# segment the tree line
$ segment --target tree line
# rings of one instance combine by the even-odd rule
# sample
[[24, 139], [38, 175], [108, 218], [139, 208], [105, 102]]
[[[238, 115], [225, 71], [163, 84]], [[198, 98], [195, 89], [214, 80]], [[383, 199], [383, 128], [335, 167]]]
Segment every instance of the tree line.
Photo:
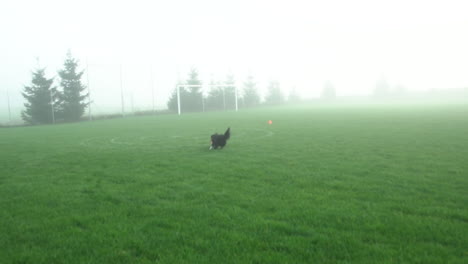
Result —
[[[33, 71], [31, 84], [24, 87], [22, 94], [26, 100], [25, 107], [21, 114], [22, 119], [28, 124], [48, 124], [58, 122], [74, 122], [80, 120], [89, 104], [89, 97], [85, 91], [87, 87], [81, 81], [84, 71], [78, 70], [79, 62], [68, 51], [62, 69], [58, 71], [59, 85], [54, 87], [55, 78], [46, 78], [45, 68], [38, 67]], [[267, 95], [262, 103], [256, 82], [251, 74], [248, 75], [241, 88], [236, 91], [235, 80], [233, 75], [227, 75], [225, 82], [211, 80], [210, 84], [211, 88], [205, 96], [202, 92], [201, 81], [197, 70], [193, 68], [189, 73], [186, 81], [179, 81], [179, 84], [187, 85], [180, 88], [181, 111], [186, 112], [228, 110], [236, 109], [236, 92], [238, 107], [254, 107], [261, 104], [274, 105], [290, 102], [297, 102], [301, 100], [294, 87], [291, 91], [288, 98], [282, 93], [279, 81], [271, 81], [267, 87]], [[332, 100], [336, 97], [335, 89], [331, 83], [327, 81], [321, 95], [322, 99]], [[177, 89], [174, 89], [167, 103], [168, 109], [175, 112], [178, 110]]]
[[55, 78], [46, 78], [45, 68], [39, 67], [32, 72], [32, 78], [31, 85], [25, 86], [22, 94], [26, 101], [24, 105], [25, 109], [21, 114], [22, 119], [28, 124], [48, 124], [58, 122], [71, 122], [78, 121], [84, 113], [89, 102], [87, 102], [88, 94], [84, 93], [86, 88], [80, 81], [84, 71], [78, 71], [78, 60], [72, 57], [71, 53], [68, 52], [62, 69], [57, 72], [60, 80], [59, 87], [53, 86]]
[[[68, 52], [62, 69], [58, 71], [59, 86], [54, 86], [55, 78], [46, 78], [45, 69], [38, 66], [32, 73], [32, 80], [30, 85], [25, 86], [22, 95], [26, 99], [25, 108], [20, 115], [27, 124], [48, 124], [58, 122], [74, 122], [80, 120], [89, 104], [88, 94], [85, 93], [86, 87], [81, 81], [84, 71], [78, 71], [79, 61]], [[188, 112], [226, 110], [233, 110], [236, 106], [236, 90], [234, 75], [228, 75], [224, 82], [211, 80], [208, 93], [204, 95], [201, 88], [202, 82], [199, 78], [198, 71], [193, 67], [189, 72], [187, 80], [178, 83], [186, 86], [180, 86], [181, 111]], [[254, 107], [261, 104], [270, 105], [275, 105], [287, 102], [300, 102], [300, 97], [293, 87], [287, 99], [281, 90], [279, 81], [271, 81], [267, 87], [267, 95], [262, 103], [253, 75], [249, 74], [243, 83], [242, 88], [237, 90], [237, 103], [239, 107]], [[390, 92], [389, 84], [382, 77], [376, 84], [373, 94], [375, 98], [381, 98], [403, 94], [406, 89], [399, 85], [394, 92]], [[336, 98], [336, 91], [331, 82], [327, 81], [324, 86], [320, 96], [322, 100], [329, 101]], [[178, 112], [177, 89], [174, 89], [167, 103], [168, 109], [174, 112]]]
[[[236, 89], [234, 75], [228, 74], [224, 82], [211, 80], [209, 84], [210, 89], [205, 97], [201, 89], [202, 82], [199, 78], [197, 69], [193, 68], [189, 72], [187, 80], [178, 82], [180, 86], [179, 91], [181, 110], [183, 112], [205, 111], [218, 110], [231, 110], [235, 109], [236, 101]], [[254, 107], [261, 104], [261, 99], [253, 76], [249, 74], [243, 83], [242, 88], [238, 90], [237, 99], [238, 107]], [[286, 98], [281, 90], [279, 81], [271, 81], [267, 88], [267, 94], [263, 103], [267, 105], [276, 105], [286, 102]], [[177, 86], [173, 91], [167, 103], [168, 109], [172, 111], [178, 111]], [[301, 99], [295, 89], [292, 89], [289, 96], [288, 101], [292, 102], [296, 102]]]

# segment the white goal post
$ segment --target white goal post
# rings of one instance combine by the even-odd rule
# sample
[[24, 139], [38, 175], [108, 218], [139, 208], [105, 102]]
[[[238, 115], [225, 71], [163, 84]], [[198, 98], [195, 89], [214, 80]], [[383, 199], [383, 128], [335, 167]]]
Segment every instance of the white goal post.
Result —
[[223, 93], [225, 87], [234, 87], [235, 95], [235, 110], [237, 113], [238, 109], [238, 95], [237, 86], [234, 84], [228, 84], [208, 85], [194, 85], [178, 84], [176, 90], [177, 88], [177, 97], [178, 111], [178, 115], [181, 115], [181, 111], [180, 92], [180, 88], [182, 87], [191, 88], [200, 87], [198, 88], [208, 87], [212, 88], [213, 87], [223, 87]]

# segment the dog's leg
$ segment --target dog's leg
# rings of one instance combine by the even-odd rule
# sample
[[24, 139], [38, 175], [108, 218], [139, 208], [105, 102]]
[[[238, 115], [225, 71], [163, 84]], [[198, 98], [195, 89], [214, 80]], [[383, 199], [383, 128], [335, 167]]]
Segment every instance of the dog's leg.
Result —
[[213, 146], [210, 146], [209, 150], [212, 150], [213, 148]]

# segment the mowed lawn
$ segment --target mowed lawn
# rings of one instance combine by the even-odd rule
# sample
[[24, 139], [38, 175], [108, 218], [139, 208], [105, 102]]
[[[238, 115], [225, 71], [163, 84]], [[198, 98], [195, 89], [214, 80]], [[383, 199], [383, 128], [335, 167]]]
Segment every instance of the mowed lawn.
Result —
[[[233, 112], [135, 117], [70, 124], [0, 129], [0, 263], [300, 263], [468, 263], [468, 105], [389, 105], [317, 105], [244, 110]], [[209, 135], [215, 132], [223, 133], [229, 125], [233, 136], [223, 150], [209, 150]]]

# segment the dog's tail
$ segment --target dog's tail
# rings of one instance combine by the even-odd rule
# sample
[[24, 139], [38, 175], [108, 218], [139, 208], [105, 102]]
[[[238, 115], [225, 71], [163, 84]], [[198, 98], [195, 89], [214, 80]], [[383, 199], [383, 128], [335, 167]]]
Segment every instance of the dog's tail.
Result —
[[228, 140], [230, 137], [230, 127], [229, 127], [224, 134], [225, 139]]

